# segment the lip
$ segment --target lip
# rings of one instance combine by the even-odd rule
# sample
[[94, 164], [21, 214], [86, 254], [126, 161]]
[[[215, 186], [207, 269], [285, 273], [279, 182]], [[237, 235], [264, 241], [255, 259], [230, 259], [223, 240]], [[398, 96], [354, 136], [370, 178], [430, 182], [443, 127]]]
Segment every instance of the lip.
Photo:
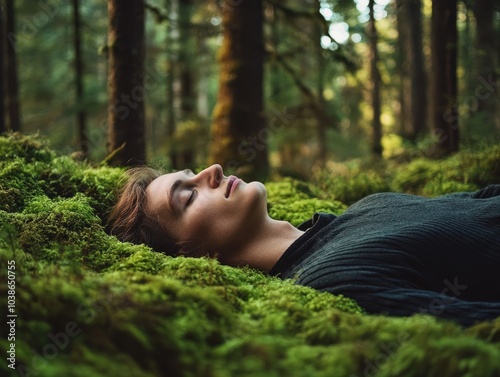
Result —
[[228, 184], [227, 182], [225, 197], [228, 198], [233, 192], [241, 181], [240, 179], [234, 176], [230, 176], [228, 179]]

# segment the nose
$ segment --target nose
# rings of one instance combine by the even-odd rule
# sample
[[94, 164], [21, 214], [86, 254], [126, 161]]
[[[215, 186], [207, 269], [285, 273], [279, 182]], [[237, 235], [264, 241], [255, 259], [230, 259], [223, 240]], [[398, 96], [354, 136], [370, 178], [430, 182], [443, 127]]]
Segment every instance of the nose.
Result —
[[218, 188], [222, 182], [223, 176], [223, 170], [220, 164], [214, 164], [209, 167], [203, 170], [197, 174], [195, 178], [201, 182], [207, 182], [210, 188]]

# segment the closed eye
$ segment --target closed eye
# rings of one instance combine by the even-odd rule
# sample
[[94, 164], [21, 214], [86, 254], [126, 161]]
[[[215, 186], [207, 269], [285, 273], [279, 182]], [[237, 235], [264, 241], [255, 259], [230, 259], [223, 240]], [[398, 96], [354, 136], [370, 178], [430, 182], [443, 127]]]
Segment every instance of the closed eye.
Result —
[[188, 207], [194, 200], [197, 193], [197, 192], [194, 188], [191, 192], [191, 194], [187, 202], [186, 203], [186, 207]]

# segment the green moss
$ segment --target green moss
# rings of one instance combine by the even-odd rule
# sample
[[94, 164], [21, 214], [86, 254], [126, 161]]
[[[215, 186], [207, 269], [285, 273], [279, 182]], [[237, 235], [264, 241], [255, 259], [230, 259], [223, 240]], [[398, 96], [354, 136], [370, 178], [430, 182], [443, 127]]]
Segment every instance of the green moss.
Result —
[[324, 199], [335, 199], [346, 204], [352, 204], [357, 201], [368, 195], [379, 192], [390, 191], [390, 180], [393, 172], [387, 172], [383, 173], [375, 168], [366, 167], [356, 161], [349, 164], [340, 164], [330, 163], [323, 169], [317, 171], [313, 174], [312, 181], [317, 186], [320, 191], [320, 197]]
[[49, 147], [48, 142], [40, 137], [39, 135], [31, 136], [24, 135], [20, 133], [12, 133], [5, 136], [0, 137], [0, 156], [3, 161], [8, 161], [15, 158], [19, 158], [24, 160], [28, 163], [37, 162], [43, 162], [48, 163], [57, 155]]
[[392, 185], [394, 190], [428, 196], [436, 196], [452, 192], [461, 191], [473, 191], [486, 185], [500, 182], [500, 146], [494, 146], [482, 151], [473, 151], [465, 150], [447, 159], [438, 161], [424, 158], [415, 160], [410, 163], [399, 168], [394, 178]]
[[318, 199], [316, 190], [312, 185], [290, 178], [286, 178], [276, 182], [270, 182], [266, 183], [266, 188], [268, 192], [268, 211], [271, 217], [278, 220], [284, 220], [289, 222], [296, 226], [305, 221], [311, 218], [314, 213], [319, 212], [338, 214], [344, 212], [347, 207], [339, 201]]
[[[5, 266], [9, 260], [16, 260], [16, 362], [25, 375], [50, 376], [209, 376], [213, 377], [246, 376], [347, 377], [373, 375], [386, 376], [450, 376], [461, 375], [490, 376], [499, 374], [500, 318], [464, 329], [453, 323], [422, 315], [405, 318], [366, 315], [356, 303], [348, 298], [320, 292], [249, 269], [224, 266], [211, 259], [175, 258], [154, 252], [146, 246], [120, 242], [106, 233], [104, 227], [107, 212], [122, 182], [122, 170], [105, 166], [93, 167], [56, 154], [38, 138], [16, 134], [0, 138], [0, 234], [0, 265]], [[497, 148], [486, 151], [460, 155], [439, 163], [423, 160], [402, 166], [389, 174], [347, 166], [341, 178], [328, 178], [313, 185], [288, 178], [267, 183], [270, 214], [277, 218], [299, 223], [318, 211], [342, 213], [346, 206], [330, 199], [340, 198], [347, 203], [362, 195], [387, 188], [390, 176], [396, 178], [391, 185], [412, 192], [435, 194], [475, 187], [494, 179], [498, 166]], [[6, 327], [1, 326], [0, 347], [8, 349]], [[4, 361], [0, 366], [0, 373], [7, 375], [12, 372]], [[0, 285], [0, 297], [7, 297], [7, 285]], [[0, 280], [7, 280], [7, 269], [1, 268]]]

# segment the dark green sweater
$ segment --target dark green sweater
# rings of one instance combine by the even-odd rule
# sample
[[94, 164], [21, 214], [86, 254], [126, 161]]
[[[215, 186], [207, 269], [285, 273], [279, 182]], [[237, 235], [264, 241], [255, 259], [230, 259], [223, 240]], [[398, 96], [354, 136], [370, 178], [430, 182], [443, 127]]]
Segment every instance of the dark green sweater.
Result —
[[353, 298], [370, 313], [406, 316], [415, 313], [426, 313], [454, 320], [464, 325], [470, 325], [477, 321], [500, 317], [500, 185], [493, 185], [474, 193], [459, 193], [430, 199], [411, 195], [392, 193], [382, 193], [371, 195], [354, 204], [343, 215], [315, 214], [313, 218], [299, 227], [307, 231], [293, 243], [273, 267], [271, 273], [284, 279], [293, 278], [299, 284]]

